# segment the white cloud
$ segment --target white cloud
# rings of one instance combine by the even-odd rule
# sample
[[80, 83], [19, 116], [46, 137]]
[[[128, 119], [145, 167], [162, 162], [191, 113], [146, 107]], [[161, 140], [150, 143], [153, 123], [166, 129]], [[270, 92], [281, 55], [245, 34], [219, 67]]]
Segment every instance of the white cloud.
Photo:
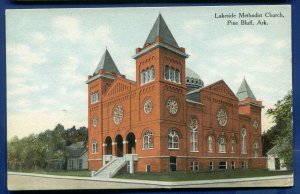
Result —
[[250, 46], [258, 46], [264, 43], [265, 42], [265, 38], [262, 36], [256, 33], [252, 32], [244, 32], [240, 34], [233, 33], [228, 35], [222, 36], [219, 39], [213, 40], [211, 45], [215, 46], [216, 47], [230, 47], [238, 45], [243, 45], [243, 48], [245, 48], [249, 45]]
[[190, 20], [186, 22], [185, 22], [183, 26], [183, 28], [185, 31], [185, 33], [189, 34], [190, 37], [191, 35], [200, 40], [205, 36], [204, 29], [206, 27], [206, 23], [201, 20]]
[[23, 44], [13, 44], [7, 46], [7, 55], [9, 58], [10, 59], [17, 63], [17, 65], [21, 65], [22, 64], [24, 66], [28, 64], [41, 64], [46, 62], [46, 58], [45, 55], [42, 54], [35, 50], [35, 52], [29, 45]]
[[[76, 113], [74, 113], [67, 111], [63, 111], [60, 109], [55, 111], [35, 110], [30, 109], [26, 111], [8, 116], [8, 139], [12, 138], [16, 134], [20, 137], [24, 137], [31, 133], [38, 133], [42, 132], [47, 129], [52, 129], [59, 123], [63, 124], [67, 128], [71, 127], [74, 125], [78, 127], [83, 125], [82, 121], [78, 121], [74, 118]], [[83, 115], [83, 119], [86, 119], [87, 116]]]
[[66, 39], [72, 42], [73, 42], [82, 37], [82, 33], [79, 20], [74, 17], [65, 15], [61, 15], [63, 16], [58, 16], [53, 19], [52, 24], [53, 28], [58, 31], [56, 31], [56, 37], [63, 40], [67, 40]]

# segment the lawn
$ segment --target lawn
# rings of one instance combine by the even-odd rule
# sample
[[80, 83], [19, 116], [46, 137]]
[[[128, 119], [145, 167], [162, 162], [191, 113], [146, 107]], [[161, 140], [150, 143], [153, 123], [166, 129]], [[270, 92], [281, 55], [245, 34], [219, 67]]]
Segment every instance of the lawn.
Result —
[[208, 171], [186, 172], [180, 172], [158, 173], [139, 173], [131, 174], [123, 172], [116, 175], [114, 178], [127, 179], [147, 180], [160, 181], [179, 181], [202, 180], [225, 179], [241, 178], [260, 177], [267, 176], [286, 175], [294, 173], [291, 171], [279, 171], [257, 170], [228, 170], [226, 171]]
[[[52, 175], [65, 176], [69, 176], [86, 177], [91, 177], [91, 171], [86, 170], [70, 171], [64, 170], [58, 171], [54, 171], [38, 170], [33, 170], [31, 171], [21, 171], [24, 173], [30, 173], [43, 174]], [[21, 172], [19, 171], [8, 171], [11, 172]]]

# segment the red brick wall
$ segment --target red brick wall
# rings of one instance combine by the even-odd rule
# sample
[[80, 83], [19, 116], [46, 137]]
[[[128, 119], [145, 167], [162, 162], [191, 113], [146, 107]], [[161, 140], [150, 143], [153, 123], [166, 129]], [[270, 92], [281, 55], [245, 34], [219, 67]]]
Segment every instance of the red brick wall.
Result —
[[[127, 141], [127, 137], [129, 133], [134, 133], [136, 141], [136, 148], [134, 152], [140, 157], [135, 166], [136, 170], [140, 172], [145, 172], [147, 163], [151, 165], [151, 171], [156, 172], [168, 172], [170, 159], [169, 156], [177, 156], [177, 170], [190, 170], [190, 161], [198, 161], [200, 170], [208, 170], [210, 161], [214, 162], [216, 168], [219, 161], [226, 161], [230, 169], [230, 162], [235, 161], [236, 168], [239, 168], [241, 160], [248, 161], [248, 168], [265, 168], [266, 162], [261, 158], [254, 159], [254, 149], [253, 144], [256, 139], [259, 143], [259, 157], [261, 157], [261, 111], [259, 107], [251, 105], [240, 106], [238, 100], [230, 89], [223, 80], [219, 81], [204, 88], [200, 91], [200, 99], [201, 104], [186, 102], [185, 71], [185, 59], [179, 55], [161, 48], [157, 48], [136, 59], [136, 83], [130, 82], [122, 77], [118, 77], [113, 81], [102, 78], [90, 83], [88, 91], [89, 98], [89, 102], [88, 106], [89, 110], [89, 169], [96, 170], [102, 166], [102, 155], [103, 149], [102, 145], [107, 137], [111, 137], [112, 141], [116, 143], [116, 136], [121, 135], [124, 141]], [[189, 126], [191, 117], [196, 117], [198, 124], [198, 152], [190, 152], [190, 131]], [[165, 64], [181, 70], [181, 85], [164, 80], [164, 68]], [[152, 65], [155, 70], [155, 80], [149, 83], [140, 86], [140, 74], [143, 69], [150, 68]], [[170, 129], [175, 129], [179, 134], [179, 149], [168, 149], [168, 133]], [[154, 145], [153, 149], [143, 149], [143, 133], [148, 130], [152, 131], [154, 138]], [[113, 121], [113, 110], [118, 105], [122, 105], [124, 112], [123, 120], [120, 125], [116, 125]], [[166, 107], [166, 102], [170, 97], [175, 98], [179, 106], [178, 112], [174, 115], [170, 114]], [[227, 124], [223, 127], [219, 125], [216, 114], [221, 108], [225, 109], [228, 117]], [[247, 154], [241, 154], [241, 130], [243, 127], [247, 129]], [[93, 105], [90, 104], [90, 95], [97, 90], [101, 91], [101, 101]], [[218, 142], [220, 137], [224, 137], [226, 141], [226, 153], [218, 153]], [[147, 99], [151, 99], [153, 104], [152, 110], [150, 114], [144, 114], [144, 103]], [[207, 139], [210, 134], [214, 139], [213, 153], [208, 153], [208, 147]], [[92, 140], [98, 141], [98, 153], [92, 155]], [[97, 128], [92, 126], [91, 121], [93, 116], [97, 116], [98, 120]], [[236, 139], [235, 152], [231, 154], [231, 140]], [[112, 154], [116, 156], [116, 145], [112, 145]], [[253, 124], [254, 120], [258, 121], [258, 129], [254, 129]], [[123, 154], [127, 153], [126, 142], [123, 146]]]

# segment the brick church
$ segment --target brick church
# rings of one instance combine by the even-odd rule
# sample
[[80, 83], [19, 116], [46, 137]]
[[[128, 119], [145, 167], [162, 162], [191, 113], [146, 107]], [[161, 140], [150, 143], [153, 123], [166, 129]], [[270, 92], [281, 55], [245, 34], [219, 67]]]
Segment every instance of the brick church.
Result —
[[185, 52], [185, 48], [179, 46], [161, 15], [159, 14], [142, 48], [137, 48], [136, 53], [133, 57], [136, 61], [136, 81], [129, 80], [118, 69], [108, 50], [105, 51], [96, 69], [86, 82], [88, 86], [88, 144], [89, 148], [88, 165], [90, 170], [98, 170], [119, 158], [135, 157], [133, 165], [134, 171], [141, 172], [194, 171], [201, 170], [237, 169], [248, 168], [266, 168], [266, 161], [262, 154], [261, 129], [261, 116], [262, 102], [258, 101], [244, 78], [236, 95], [223, 80], [205, 86], [199, 75], [186, 66], [186, 59], [190, 56]]

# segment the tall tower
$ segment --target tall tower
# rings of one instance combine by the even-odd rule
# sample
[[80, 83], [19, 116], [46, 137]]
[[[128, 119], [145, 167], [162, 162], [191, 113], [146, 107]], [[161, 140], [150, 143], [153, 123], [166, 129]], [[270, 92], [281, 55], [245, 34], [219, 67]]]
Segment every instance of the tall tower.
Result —
[[[161, 14], [159, 14], [144, 44], [143, 48], [137, 48], [136, 53], [133, 57], [136, 61], [136, 73], [137, 89], [140, 90], [140, 101], [142, 105], [148, 100], [153, 101], [153, 110], [151, 116], [145, 115], [141, 117], [141, 122], [148, 121], [157, 138], [155, 141], [156, 154], [161, 155], [168, 155], [175, 156], [183, 154], [185, 150], [183, 145], [179, 146], [180, 144], [184, 144], [184, 138], [186, 138], [186, 98], [185, 59], [189, 56], [185, 53], [185, 49], [179, 46], [168, 27]], [[178, 142], [170, 142], [167, 135], [171, 133], [174, 135], [174, 139], [180, 137]], [[158, 171], [169, 171], [169, 165], [159, 165], [161, 169]], [[159, 160], [158, 163], [165, 164], [169, 163], [169, 158]], [[151, 93], [147, 93], [146, 91], [151, 91]]]
[[102, 95], [105, 94], [108, 88], [117, 77], [121, 75], [116, 65], [107, 49], [106, 49], [102, 56], [100, 61], [93, 74], [88, 76], [88, 80], [86, 82], [88, 85], [88, 130], [89, 137], [88, 141], [89, 151], [89, 169], [97, 169], [100, 165], [101, 160], [103, 152], [102, 148], [103, 138], [103, 126], [102, 99]]
[[250, 138], [247, 143], [247, 148], [248, 148], [247, 152], [250, 153], [251, 158], [252, 157], [261, 157], [262, 155], [262, 151], [261, 130], [261, 111], [263, 107], [262, 105], [262, 101], [258, 101], [249, 86], [245, 78], [244, 78], [240, 86], [236, 95], [238, 97], [239, 101], [239, 112], [240, 114], [248, 116], [250, 124], [249, 127], [246, 132]]

